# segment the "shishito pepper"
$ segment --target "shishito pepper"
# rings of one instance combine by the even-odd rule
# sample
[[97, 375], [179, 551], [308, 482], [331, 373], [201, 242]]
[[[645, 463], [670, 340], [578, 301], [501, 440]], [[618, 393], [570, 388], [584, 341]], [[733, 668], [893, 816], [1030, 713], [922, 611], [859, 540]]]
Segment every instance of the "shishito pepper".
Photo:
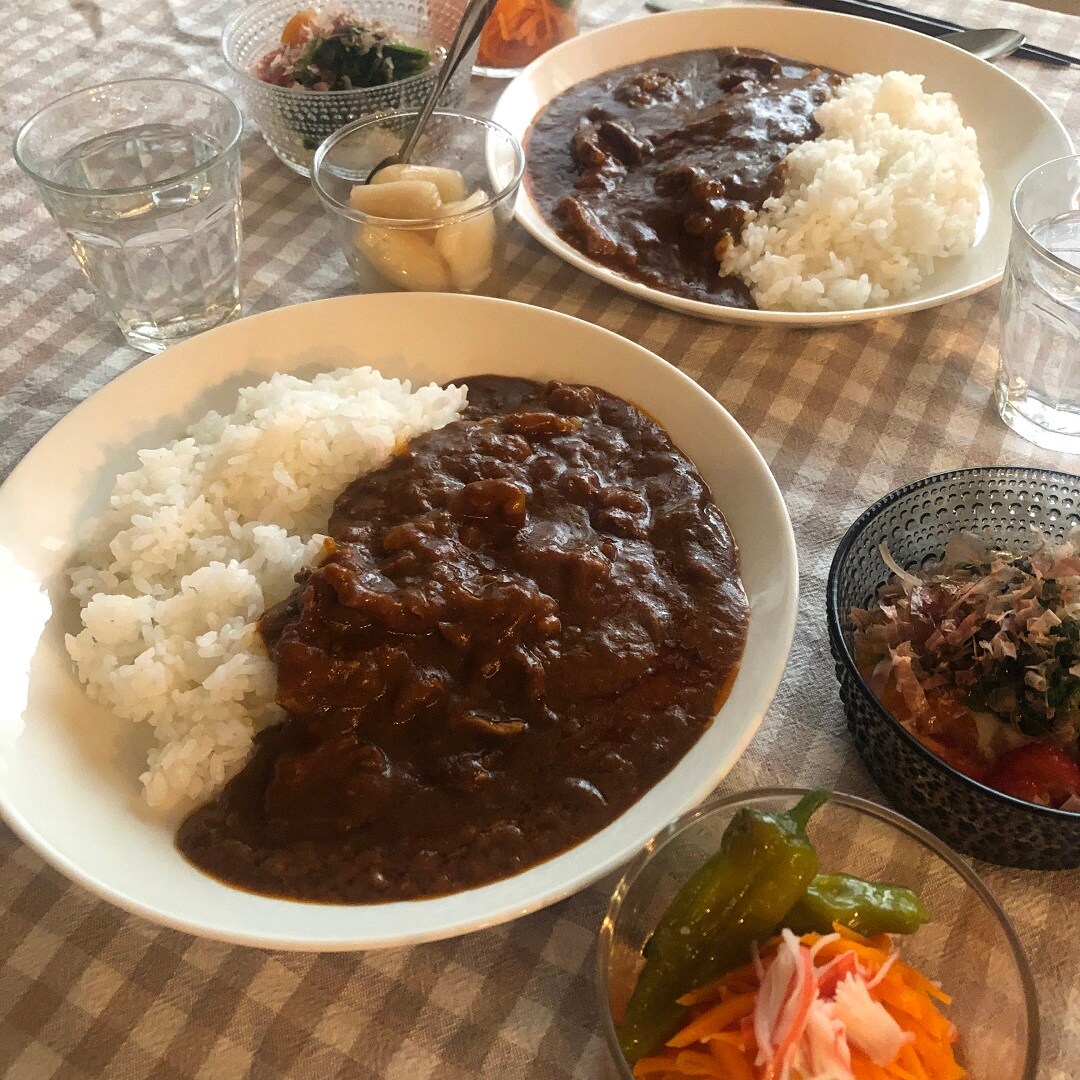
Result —
[[929, 914], [919, 898], [913, 891], [897, 885], [864, 881], [846, 874], [818, 874], [810, 883], [804, 895], [783, 920], [783, 925], [797, 934], [816, 932], [826, 934], [832, 932], [834, 922], [866, 936], [881, 934], [911, 934], [929, 920]]
[[617, 1032], [629, 1064], [659, 1049], [684, 1021], [686, 1010], [676, 999], [749, 959], [752, 942], [765, 940], [801, 897], [819, 870], [818, 858], [805, 832], [808, 819], [830, 797], [827, 791], [813, 791], [787, 813], [770, 813], [740, 807], [722, 837], [720, 848], [685, 884], [664, 914], [644, 951], [645, 962]]

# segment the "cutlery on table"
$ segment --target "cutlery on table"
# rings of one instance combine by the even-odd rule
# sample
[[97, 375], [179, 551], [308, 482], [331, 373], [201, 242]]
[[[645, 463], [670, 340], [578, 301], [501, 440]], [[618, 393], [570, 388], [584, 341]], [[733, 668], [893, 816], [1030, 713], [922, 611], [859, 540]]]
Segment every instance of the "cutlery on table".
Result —
[[431, 87], [419, 111], [415, 126], [399, 151], [386, 157], [373, 168], [367, 178], [366, 183], [371, 183], [376, 174], [388, 166], [408, 163], [435, 109], [438, 100], [468, 52], [480, 35], [495, 6], [496, 0], [471, 0], [463, 14], [454, 38], [448, 50], [438, 77]]
[[[800, 6], [863, 17], [908, 29], [947, 41], [983, 59], [990, 60], [1015, 53], [1019, 56], [1058, 66], [1080, 66], [1080, 59], [1039, 46], [1026, 43], [1025, 37], [1017, 31], [1005, 29], [970, 30], [959, 25], [936, 17], [902, 10], [874, 0], [793, 0]], [[663, 12], [713, 6], [706, 0], [645, 0], [644, 6], [648, 11]]]

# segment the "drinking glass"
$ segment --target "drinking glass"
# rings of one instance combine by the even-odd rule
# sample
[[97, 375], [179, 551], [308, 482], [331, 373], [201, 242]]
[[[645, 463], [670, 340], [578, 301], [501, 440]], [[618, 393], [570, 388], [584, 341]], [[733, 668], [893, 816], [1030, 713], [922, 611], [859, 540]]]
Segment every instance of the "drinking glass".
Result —
[[79, 266], [113, 314], [129, 344], [149, 354], [224, 321], [240, 312], [239, 256], [241, 243], [239, 142], [243, 118], [234, 103], [218, 91], [183, 80], [148, 78], [113, 82], [73, 93], [46, 106], [23, 126], [14, 142], [17, 163], [35, 182], [50, 213], [67, 235]]
[[1019, 182], [1012, 199], [1013, 228], [1001, 299], [1001, 341], [995, 396], [1004, 422], [1029, 441], [1048, 449], [1080, 454], [1080, 157], [1065, 157], [1037, 167]]

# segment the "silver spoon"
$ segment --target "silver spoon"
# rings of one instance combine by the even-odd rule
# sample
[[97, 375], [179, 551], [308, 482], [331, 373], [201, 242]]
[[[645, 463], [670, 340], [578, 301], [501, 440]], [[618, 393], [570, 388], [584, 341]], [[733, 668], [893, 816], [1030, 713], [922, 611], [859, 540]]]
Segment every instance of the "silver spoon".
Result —
[[[1023, 34], [1008, 28], [968, 29], [948, 33], [938, 38], [980, 58], [989, 61], [1010, 55], [1025, 44], [1026, 39]], [[645, 0], [644, 7], [650, 12], [663, 12], [700, 9], [715, 6], [706, 0]]]
[[400, 151], [387, 157], [372, 169], [365, 183], [370, 183], [377, 173], [389, 165], [408, 163], [445, 87], [480, 34], [495, 5], [496, 0], [470, 0], [435, 81], [419, 111], [416, 123]]
[[960, 48], [983, 60], [990, 61], [1010, 55], [1018, 50], [1026, 41], [1025, 35], [1017, 31], [1005, 28], [993, 29], [970, 29], [948, 33], [938, 39]]

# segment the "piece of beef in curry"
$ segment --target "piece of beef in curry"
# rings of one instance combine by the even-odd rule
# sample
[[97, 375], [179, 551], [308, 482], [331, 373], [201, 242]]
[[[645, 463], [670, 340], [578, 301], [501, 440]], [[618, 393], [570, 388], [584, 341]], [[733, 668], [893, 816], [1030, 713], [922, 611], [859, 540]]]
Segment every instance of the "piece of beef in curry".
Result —
[[625, 67], [579, 83], [552, 100], [536, 120], [527, 139], [527, 185], [534, 202], [561, 237], [593, 259], [657, 289], [698, 300], [748, 308], [756, 306], [746, 285], [740, 279], [720, 276], [718, 261], [728, 245], [739, 239], [748, 214], [783, 189], [784, 158], [793, 146], [821, 134], [812, 112], [826, 99], [837, 76], [806, 64], [761, 52], [728, 48], [684, 53]]
[[748, 615], [732, 538], [701, 477], [658, 425], [629, 403], [591, 387], [487, 377], [468, 379], [469, 405], [462, 419], [416, 439], [385, 467], [356, 480], [338, 497], [328, 529], [334, 543], [321, 565], [300, 575], [294, 595], [264, 617], [261, 628], [278, 668], [278, 699], [288, 719], [259, 736], [253, 758], [211, 803], [192, 814], [179, 830], [178, 847], [193, 863], [227, 882], [262, 893], [329, 902], [373, 902], [445, 894], [507, 876], [563, 851], [606, 825], [669, 771], [707, 727], [741, 657]]

